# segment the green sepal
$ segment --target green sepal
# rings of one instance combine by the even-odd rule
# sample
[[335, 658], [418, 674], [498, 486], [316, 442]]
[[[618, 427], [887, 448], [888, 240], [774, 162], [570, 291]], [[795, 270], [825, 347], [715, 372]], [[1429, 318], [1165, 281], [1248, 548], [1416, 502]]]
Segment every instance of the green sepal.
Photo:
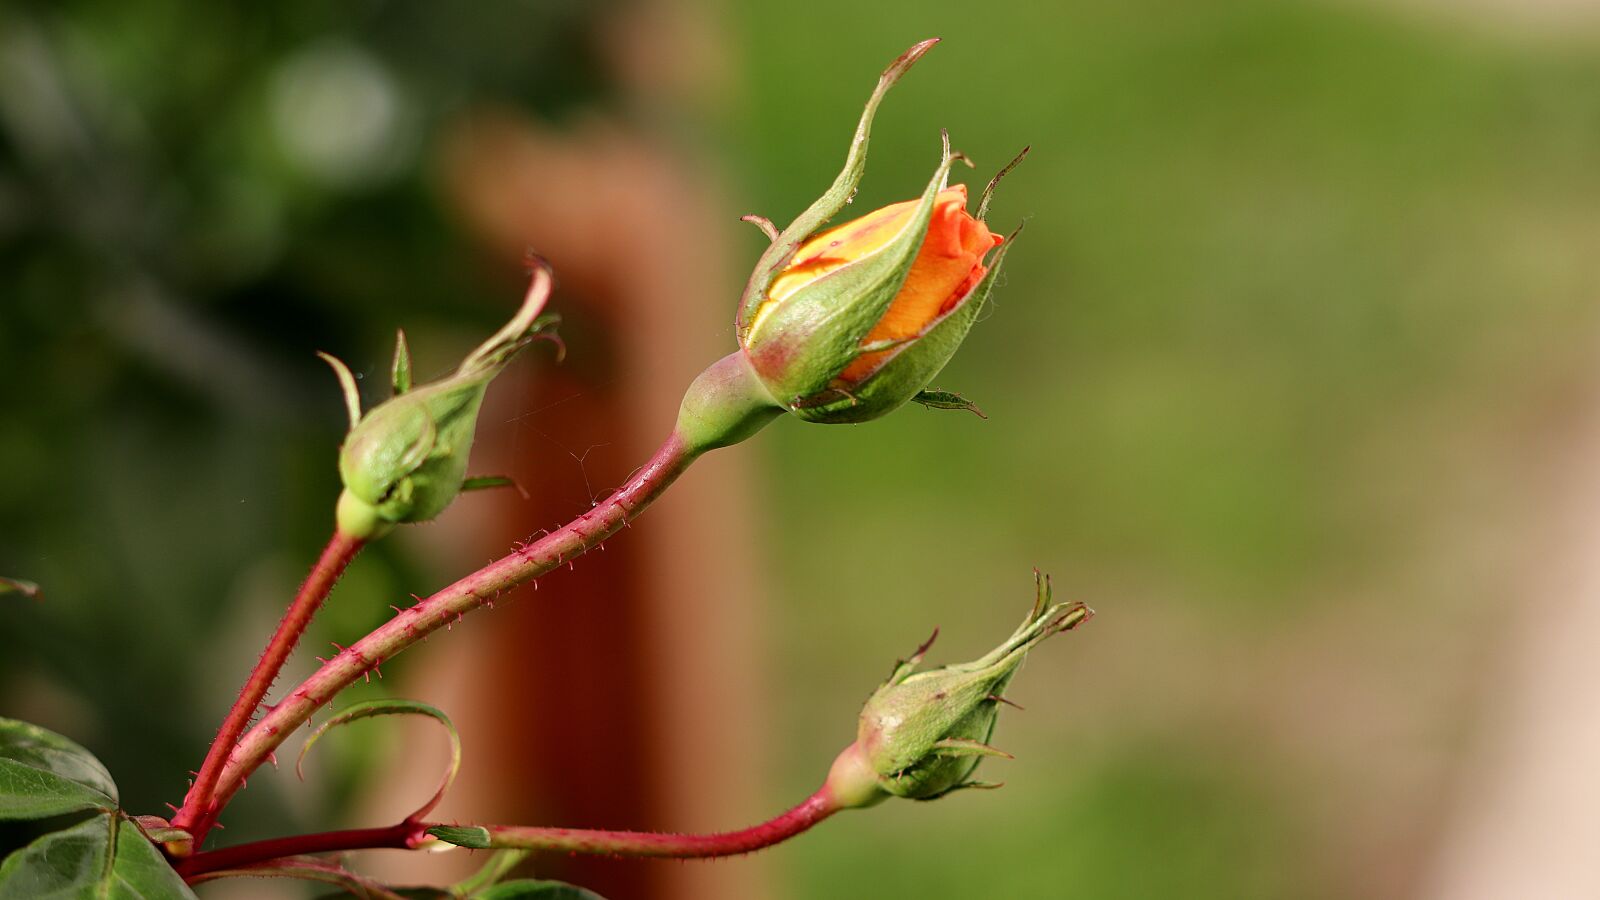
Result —
[[347, 414], [350, 430], [354, 431], [362, 416], [360, 397], [355, 378], [349, 368], [343, 361], [329, 353], [318, 351], [317, 355], [333, 369], [340, 387]]
[[940, 755], [956, 757], [966, 756], [993, 757], [1007, 759], [1014, 759], [1013, 755], [985, 743], [968, 738], [951, 737], [938, 740], [933, 746], [933, 752]]
[[515, 488], [519, 486], [513, 478], [505, 476], [475, 476], [465, 478], [462, 484], [461, 491], [466, 492], [510, 487]]
[[871, 128], [878, 106], [888, 91], [939, 39], [935, 38], [920, 42], [907, 50], [884, 70], [864, 109], [848, 151], [843, 168], [827, 191], [791, 222], [789, 226], [772, 238], [772, 242], [759, 259], [746, 285], [735, 320], [739, 343], [743, 346], [758, 309], [765, 300], [773, 280], [787, 265], [800, 246], [850, 202], [864, 173]]
[[914, 798], [920, 802], [936, 800], [956, 792], [966, 790], [998, 790], [1004, 786], [1004, 782], [993, 782], [970, 780], [952, 786], [944, 791]]
[[940, 632], [937, 626], [927, 638], [914, 652], [909, 658], [897, 661], [896, 665], [889, 678], [885, 681], [884, 686], [897, 685], [912, 675], [921, 664], [938, 637]]
[[930, 409], [949, 410], [962, 410], [971, 412], [983, 419], [987, 419], [987, 415], [976, 404], [957, 393], [939, 390], [922, 390], [912, 397], [912, 401]]
[[412, 379], [411, 360], [406, 336], [403, 329], [397, 329], [396, 336], [396, 346], [391, 371], [391, 382], [394, 394], [399, 395], [409, 391], [412, 385]]
[[774, 397], [803, 418], [812, 418], [804, 410], [815, 409], [819, 398], [849, 397], [833, 387], [835, 377], [863, 353], [862, 342], [881, 319], [906, 280], [926, 236], [938, 195], [945, 187], [952, 164], [963, 157], [951, 152], [946, 136], [942, 157], [914, 212], [898, 234], [878, 250], [811, 281], [779, 301], [747, 332], [743, 344], [753, 365]]
[[1019, 228], [996, 250], [988, 271], [968, 295], [943, 316], [933, 321], [922, 334], [889, 351], [876, 369], [846, 393], [821, 394], [818, 402], [790, 410], [807, 421], [835, 424], [863, 422], [886, 414], [917, 397], [948, 363], [964, 341], [986, 305], [1001, 271], [1007, 251], [1019, 232]]

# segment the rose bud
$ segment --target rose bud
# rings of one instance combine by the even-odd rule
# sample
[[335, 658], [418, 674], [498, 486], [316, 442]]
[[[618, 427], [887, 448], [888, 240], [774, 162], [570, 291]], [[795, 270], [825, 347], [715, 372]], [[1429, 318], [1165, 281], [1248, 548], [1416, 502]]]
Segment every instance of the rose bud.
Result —
[[990, 264], [984, 257], [1001, 242], [978, 216], [968, 214], [965, 186], [945, 187], [951, 165], [965, 158], [945, 147], [941, 162], [921, 199], [891, 205], [818, 235], [818, 229], [844, 206], [861, 179], [872, 118], [885, 91], [932, 43], [928, 41], [913, 48], [885, 72], [863, 115], [843, 170], [831, 189], [774, 240], [747, 284], [738, 322], [739, 342], [756, 374], [775, 400], [803, 419], [821, 422], [860, 422], [883, 415], [915, 397], [950, 359], [984, 304], [999, 269], [999, 254]]
[[990, 744], [1005, 689], [1031, 649], [1050, 636], [1075, 628], [1094, 614], [1085, 604], [1073, 602], [1052, 605], [1049, 579], [1036, 575], [1037, 602], [1013, 636], [989, 654], [970, 663], [951, 665], [919, 673], [915, 671], [932, 643], [931, 637], [910, 659], [898, 664], [889, 679], [870, 696], [859, 717], [857, 740], [838, 757], [829, 779], [838, 795], [852, 797], [862, 807], [888, 796], [932, 800], [958, 789], [993, 786], [970, 779], [979, 762], [986, 756], [1010, 757]]
[[922, 391], [954, 354], [983, 306], [999, 267], [985, 265], [985, 256], [1003, 241], [968, 212], [965, 184], [933, 192], [932, 198], [891, 205], [809, 239], [774, 280], [744, 335], [743, 348], [768, 390], [804, 420], [833, 423], [866, 421], [892, 411]]
[[537, 338], [553, 338], [554, 316], [539, 316], [549, 294], [552, 280], [548, 268], [539, 262], [523, 302], [514, 318], [468, 356], [451, 376], [417, 387], [411, 387], [410, 362], [403, 332], [398, 335], [393, 372], [394, 396], [362, 415], [353, 376], [342, 362], [326, 353], [321, 355], [334, 368], [343, 389], [352, 426], [340, 450], [339, 469], [344, 488], [337, 506], [338, 529], [347, 536], [374, 539], [396, 524], [426, 521], [441, 513], [462, 490], [507, 484], [500, 478], [467, 479], [466, 470], [479, 410], [489, 384], [521, 350]]
[[869, 137], [876, 110], [889, 88], [936, 43], [937, 38], [914, 45], [884, 71], [861, 116], [843, 168], [828, 190], [781, 232], [767, 219], [746, 215], [772, 239], [746, 284], [736, 320], [739, 350], [707, 369], [686, 393], [677, 428], [686, 445], [700, 450], [740, 441], [785, 411], [809, 421], [829, 423], [861, 422], [882, 416], [912, 399], [934, 408], [977, 409], [955, 393], [924, 390], [959, 347], [987, 300], [1009, 243], [991, 233], [984, 221], [990, 195], [1008, 166], [987, 185], [975, 215], [968, 212], [965, 186], [947, 187], [948, 172], [961, 155], [951, 152], [946, 135], [941, 161], [920, 198], [888, 206], [830, 230], [823, 229], [847, 204], [863, 178]]

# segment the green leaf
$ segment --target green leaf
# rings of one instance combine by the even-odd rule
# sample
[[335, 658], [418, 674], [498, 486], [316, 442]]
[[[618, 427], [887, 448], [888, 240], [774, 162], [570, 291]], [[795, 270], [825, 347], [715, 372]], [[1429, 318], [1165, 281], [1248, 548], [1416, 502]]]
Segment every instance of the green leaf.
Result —
[[137, 827], [116, 813], [94, 817], [65, 830], [50, 833], [10, 855], [0, 866], [0, 900], [75, 900], [90, 897], [112, 900], [194, 900], [195, 896], [152, 843], [145, 839]]
[[471, 895], [474, 900], [524, 900], [529, 897], [538, 900], [606, 900], [603, 897], [589, 890], [562, 882], [543, 880], [518, 880], [495, 885], [485, 890]]
[[440, 723], [446, 731], [450, 742], [451, 755], [449, 764], [436, 791], [410, 818], [418, 819], [426, 815], [441, 801], [457, 774], [461, 763], [462, 748], [459, 734], [451, 721], [442, 711], [426, 703], [403, 699], [379, 699], [355, 704], [343, 710], [316, 729], [306, 741], [296, 761], [296, 773], [303, 778], [302, 764], [306, 756], [318, 740], [331, 729], [363, 719], [391, 715], [419, 715], [429, 717]]
[[0, 717], [0, 819], [39, 819], [88, 809], [113, 810], [117, 808], [117, 789], [107, 770], [92, 754], [70, 740], [32, 724]]
[[426, 833], [453, 845], [471, 849], [490, 849], [490, 835], [487, 829], [477, 826], [449, 826], [441, 825], [429, 828]]
[[972, 412], [981, 418], [987, 419], [986, 415], [976, 404], [957, 393], [938, 390], [924, 390], [913, 396], [912, 401], [931, 409], [963, 410]]

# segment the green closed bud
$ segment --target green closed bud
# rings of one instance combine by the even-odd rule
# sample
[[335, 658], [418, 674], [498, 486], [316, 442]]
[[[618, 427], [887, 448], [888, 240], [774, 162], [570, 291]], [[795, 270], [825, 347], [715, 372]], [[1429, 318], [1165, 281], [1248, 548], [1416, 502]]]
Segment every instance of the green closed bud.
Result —
[[974, 770], [985, 756], [1010, 756], [990, 745], [1004, 691], [1029, 651], [1045, 638], [1074, 628], [1092, 616], [1092, 610], [1078, 602], [1052, 604], [1049, 580], [1037, 576], [1037, 600], [1025, 621], [1008, 640], [978, 661], [915, 672], [932, 642], [931, 638], [908, 660], [898, 664], [890, 678], [867, 701], [859, 717], [857, 741], [835, 763], [841, 782], [837, 789], [858, 797], [871, 797], [862, 780], [867, 772], [883, 794], [919, 800], [936, 799], [956, 789], [991, 786], [971, 780]]
[[323, 354], [338, 375], [345, 393], [352, 426], [340, 450], [339, 468], [344, 487], [337, 508], [338, 530], [352, 537], [377, 538], [396, 524], [426, 521], [441, 513], [469, 483], [466, 471], [479, 411], [489, 384], [524, 346], [551, 332], [556, 318], [539, 316], [550, 293], [551, 274], [542, 263], [536, 269], [521, 308], [510, 322], [466, 357], [453, 374], [434, 382], [412, 388], [409, 356], [403, 332], [398, 336], [393, 373], [394, 396], [362, 415], [353, 377], [341, 361]]

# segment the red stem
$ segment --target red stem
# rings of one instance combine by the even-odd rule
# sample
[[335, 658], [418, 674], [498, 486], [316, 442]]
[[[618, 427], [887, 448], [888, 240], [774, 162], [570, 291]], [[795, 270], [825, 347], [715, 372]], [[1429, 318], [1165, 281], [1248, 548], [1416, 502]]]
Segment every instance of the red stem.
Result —
[[485, 826], [493, 848], [540, 850], [629, 857], [700, 858], [740, 855], [774, 845], [800, 834], [841, 809], [824, 788], [795, 807], [768, 821], [740, 831], [699, 834], [617, 831], [521, 826]]
[[394, 826], [346, 830], [269, 839], [197, 854], [177, 862], [177, 869], [186, 879], [210, 872], [241, 867], [291, 856], [364, 849], [410, 849], [423, 839], [429, 824], [407, 820]]
[[[703, 858], [744, 854], [780, 843], [805, 831], [842, 809], [825, 786], [795, 807], [759, 825], [737, 831], [706, 834], [693, 834], [485, 825], [492, 847], [498, 849], [523, 849], [624, 857]], [[423, 842], [432, 823], [408, 821], [389, 827], [338, 831], [271, 839], [197, 854], [178, 863], [178, 871], [188, 879], [214, 871], [239, 868], [288, 856], [367, 849], [413, 849]]]
[[173, 826], [187, 830], [193, 835], [195, 846], [199, 847], [221, 807], [216, 791], [228, 758], [306, 628], [342, 573], [364, 545], [364, 541], [336, 531], [311, 569], [226, 716], [184, 801], [173, 821]]
[[215, 810], [220, 810], [242, 786], [245, 779], [299, 726], [340, 691], [393, 656], [511, 588], [569, 562], [618, 531], [666, 490], [706, 447], [692, 447], [675, 431], [643, 467], [606, 499], [561, 528], [467, 576], [405, 610], [335, 656], [293, 690], [242, 737], [227, 760], [217, 784]]

